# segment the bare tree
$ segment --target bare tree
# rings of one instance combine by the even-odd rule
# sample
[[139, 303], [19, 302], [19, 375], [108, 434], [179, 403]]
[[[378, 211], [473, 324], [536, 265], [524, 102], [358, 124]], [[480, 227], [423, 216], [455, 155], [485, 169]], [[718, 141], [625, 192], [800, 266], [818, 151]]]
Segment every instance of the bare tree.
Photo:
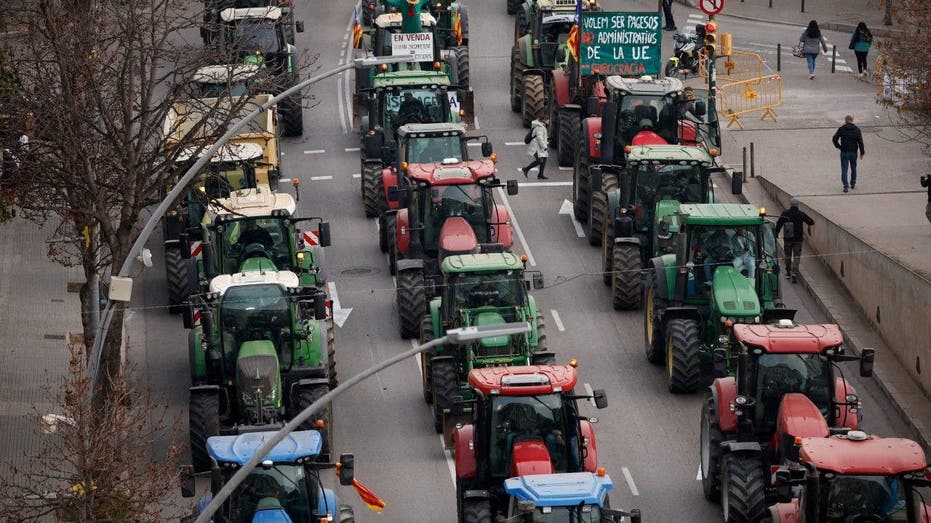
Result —
[[77, 522], [128, 521], [163, 521], [180, 517], [180, 513], [171, 514], [169, 499], [178, 488], [178, 459], [183, 446], [178, 443], [169, 444], [167, 448], [155, 450], [178, 433], [179, 419], [171, 419], [165, 406], [155, 401], [149, 392], [136, 387], [132, 368], [124, 366], [122, 373], [111, 380], [112, 389], [102, 418], [93, 403], [91, 383], [85, 375], [82, 348], [72, 345], [68, 373], [49, 386], [48, 393], [52, 404], [61, 409], [61, 413], [45, 414], [35, 412], [36, 427], [42, 427], [37, 452], [15, 464], [6, 463], [0, 477], [0, 511], [7, 521], [34, 521], [52, 514], [60, 520]]

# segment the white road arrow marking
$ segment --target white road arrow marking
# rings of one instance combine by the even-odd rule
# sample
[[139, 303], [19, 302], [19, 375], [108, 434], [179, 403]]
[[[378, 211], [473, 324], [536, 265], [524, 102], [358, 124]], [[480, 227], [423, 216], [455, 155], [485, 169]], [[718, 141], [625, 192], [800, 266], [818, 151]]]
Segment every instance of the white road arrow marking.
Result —
[[553, 317], [556, 326], [559, 331], [561, 332], [565, 331], [565, 328], [563, 323], [558, 313], [555, 309], [553, 309], [550, 311]]
[[341, 328], [342, 328], [349, 316], [353, 308], [342, 308], [339, 299], [337, 291], [334, 282], [328, 282], [327, 285], [332, 303], [332, 315], [335, 324]]
[[575, 218], [574, 213], [574, 208], [573, 203], [566, 199], [565, 198], [558, 212], [561, 215], [565, 214], [569, 216], [576, 231], [578, 237], [581, 238], [585, 237], [585, 233], [580, 222]]

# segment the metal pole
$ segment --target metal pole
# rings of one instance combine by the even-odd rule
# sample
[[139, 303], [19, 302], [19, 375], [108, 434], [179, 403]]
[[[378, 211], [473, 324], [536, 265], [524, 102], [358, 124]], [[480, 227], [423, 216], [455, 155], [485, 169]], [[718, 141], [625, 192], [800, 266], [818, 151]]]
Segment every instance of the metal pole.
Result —
[[[253, 455], [230, 479], [214, 496], [211, 501], [198, 516], [194, 523], [207, 523], [211, 520], [211, 516], [218, 510], [235, 489], [284, 437], [296, 429], [322, 407], [327, 404], [350, 388], [381, 371], [399, 362], [407, 359], [425, 350], [443, 344], [449, 343], [460, 344], [467, 340], [458, 340], [451, 330], [447, 335], [415, 347], [375, 365], [345, 381], [308, 406], [255, 451]], [[520, 328], [523, 332], [527, 332], [531, 329], [528, 323], [506, 324], [495, 326], [502, 329], [513, 328]], [[493, 329], [487, 329], [485, 336], [494, 336]], [[468, 329], [455, 329], [462, 332]]]
[[[358, 66], [376, 65], [408, 61], [410, 57], [402, 56], [356, 59], [303, 81], [277, 95], [254, 110], [248, 115], [237, 122], [206, 151], [197, 160], [180, 179], [154, 211], [133, 244], [123, 263], [117, 276], [124, 277], [128, 276], [134, 264], [136, 256], [141, 253], [144, 246], [159, 221], [168, 208], [187, 186], [199, 171], [213, 156], [223, 146], [244, 127], [260, 114], [270, 108], [279, 101], [284, 99], [306, 87], [322, 80]], [[92, 351], [92, 360], [86, 372], [92, 381], [92, 389], [96, 383], [103, 341], [107, 334], [112, 320], [112, 301], [108, 301]]]
[[837, 50], [836, 45], [832, 45], [832, 56], [831, 73], [834, 74], [836, 70], [836, 66]]
[[777, 43], [777, 72], [781, 71], [781, 43]]
[[90, 230], [90, 247], [94, 249], [93, 263], [94, 267], [93, 275], [90, 279], [89, 285], [91, 285], [90, 292], [90, 299], [92, 302], [90, 323], [91, 329], [95, 334], [99, 332], [100, 324], [100, 286], [98, 268], [100, 260], [99, 229], [99, 224], [95, 224]]
[[743, 173], [747, 173], [749, 172], [747, 168], [747, 148], [745, 145], [742, 150], [742, 171]]
[[804, 13], [805, 11], [805, 0], [801, 0], [801, 12]]
[[755, 155], [754, 142], [750, 142], [750, 174], [751, 178], [755, 178]]
[[885, 9], [883, 21], [884, 25], [888, 26], [892, 25], [892, 0], [885, 0]]

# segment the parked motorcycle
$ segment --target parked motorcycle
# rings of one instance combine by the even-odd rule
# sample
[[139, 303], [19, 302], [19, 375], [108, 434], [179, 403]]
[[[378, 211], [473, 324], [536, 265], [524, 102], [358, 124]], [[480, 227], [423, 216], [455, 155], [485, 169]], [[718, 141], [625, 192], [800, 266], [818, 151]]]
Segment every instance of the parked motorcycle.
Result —
[[674, 46], [674, 54], [667, 62], [664, 71], [665, 77], [678, 77], [683, 76], [687, 77], [690, 74], [696, 74], [699, 63], [699, 51], [703, 38], [697, 34], [683, 34], [677, 32], [673, 34]]

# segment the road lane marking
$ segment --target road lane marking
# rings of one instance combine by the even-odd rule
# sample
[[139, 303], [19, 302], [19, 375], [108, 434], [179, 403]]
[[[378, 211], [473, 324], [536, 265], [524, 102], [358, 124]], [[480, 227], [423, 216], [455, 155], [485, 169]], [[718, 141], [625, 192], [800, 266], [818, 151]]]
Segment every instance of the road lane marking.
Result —
[[497, 187], [496, 189], [503, 203], [509, 214], [512, 226], [521, 244], [531, 266], [536, 266], [535, 259], [528, 245], [514, 213], [510, 205], [506, 194], [501, 187]]
[[474, 126], [475, 130], [479, 130], [480, 128], [479, 120], [478, 119], [477, 115], [475, 115], [473, 119], [474, 121]]
[[566, 182], [519, 182], [519, 187], [550, 187], [571, 186], [573, 182], [570, 181]]
[[520, 141], [522, 142], [505, 142], [504, 146], [514, 146], [527, 145], [523, 143], [525, 142]]
[[359, 173], [354, 173], [350, 176], [353, 178], [361, 178], [361, 174]]
[[348, 148], [344, 148], [345, 152], [359, 152], [361, 148], [357, 147], [350, 147]]
[[622, 472], [627, 482], [633, 496], [639, 496], [639, 492], [637, 489], [631, 474], [627, 467], [621, 467]]
[[318, 149], [320, 150], [307, 150], [303, 151], [303, 153], [308, 155], [319, 154], [324, 154], [326, 151], [322, 149]]
[[700, 463], [699, 465], [698, 472], [696, 477], [697, 478], [695, 479], [700, 481], [702, 478], [701, 467]]
[[557, 168], [561, 171], [573, 171], [574, 168], [572, 167], [568, 167], [560, 166]]
[[551, 309], [551, 313], [553, 317], [555, 325], [556, 325], [557, 329], [561, 332], [565, 331], [565, 328], [558, 313], [555, 309]]
[[580, 222], [576, 218], [574, 214], [574, 208], [573, 203], [566, 199], [565, 198], [558, 213], [561, 215], [567, 215], [569, 216], [578, 237], [583, 238], [585, 237], [585, 233]]
[[332, 180], [334, 176], [328, 175], [324, 175], [326, 176], [312, 176], [311, 179], [313, 181]]

